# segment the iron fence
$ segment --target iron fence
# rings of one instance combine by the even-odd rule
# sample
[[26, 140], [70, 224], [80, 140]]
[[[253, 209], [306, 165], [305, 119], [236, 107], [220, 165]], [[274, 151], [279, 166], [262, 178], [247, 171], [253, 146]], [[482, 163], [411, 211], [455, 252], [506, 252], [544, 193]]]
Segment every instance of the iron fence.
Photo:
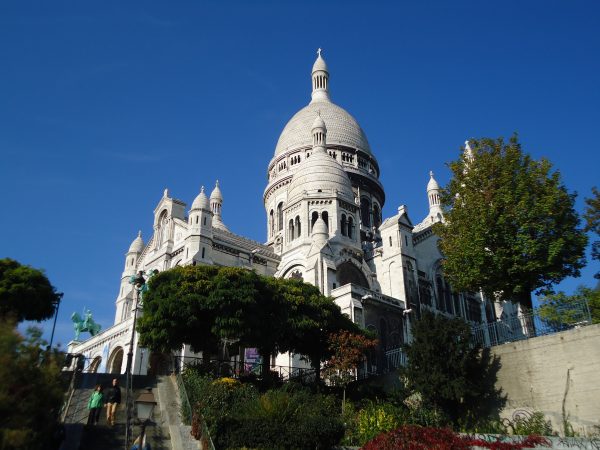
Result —
[[483, 347], [490, 347], [510, 342], [522, 340], [577, 328], [591, 324], [592, 320], [587, 300], [583, 299], [566, 304], [546, 304], [534, 309], [527, 313], [520, 313], [514, 316], [505, 317], [495, 322], [479, 325], [472, 327], [473, 342]]
[[[213, 358], [209, 359], [205, 359], [198, 357], [174, 355], [172, 369], [173, 373], [178, 373], [191, 366], [197, 366], [204, 372], [216, 377], [229, 377], [238, 379], [255, 377], [258, 378], [263, 378], [263, 365], [258, 363], [252, 363], [234, 358], [227, 360]], [[283, 381], [296, 381], [304, 383], [310, 383], [315, 381], [316, 371], [312, 368], [292, 366], [272, 365], [270, 363], [268, 376], [276, 377]]]

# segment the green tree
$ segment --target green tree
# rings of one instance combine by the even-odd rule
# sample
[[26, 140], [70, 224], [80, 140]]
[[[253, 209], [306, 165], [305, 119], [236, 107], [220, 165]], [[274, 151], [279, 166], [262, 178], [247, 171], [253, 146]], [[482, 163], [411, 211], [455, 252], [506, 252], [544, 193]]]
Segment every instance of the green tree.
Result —
[[144, 294], [143, 305], [143, 313], [139, 319], [137, 328], [140, 333], [140, 341], [141, 345], [160, 351], [179, 350], [183, 344], [189, 344], [194, 351], [203, 352], [207, 354], [214, 353], [218, 347], [218, 338], [213, 332], [216, 317], [215, 310], [210, 300], [211, 294], [214, 288], [214, 278], [218, 272], [219, 268], [214, 266], [185, 266], [172, 269], [153, 276], [150, 282], [148, 291]]
[[[586, 222], [585, 230], [594, 233], [598, 236], [600, 236], [600, 192], [595, 186], [592, 189], [593, 196], [585, 199], [586, 207], [584, 218]], [[592, 259], [596, 260], [600, 260], [600, 240], [597, 240], [592, 243]], [[595, 274], [595, 279], [600, 279], [600, 271]]]
[[144, 296], [144, 313], [137, 324], [142, 345], [161, 351], [176, 350], [184, 344], [190, 344], [193, 350], [208, 353], [214, 352], [223, 339], [236, 340], [241, 346], [257, 348], [263, 359], [263, 373], [267, 373], [271, 355], [289, 351], [306, 355], [318, 371], [320, 364], [327, 356], [327, 336], [332, 332], [342, 329], [356, 329], [355, 325], [344, 315], [331, 299], [323, 296], [316, 287], [297, 280], [278, 279], [260, 276], [251, 271], [239, 268], [207, 266], [185, 266], [163, 272], [153, 277]]
[[58, 423], [58, 413], [62, 402], [64, 390], [60, 378], [61, 363], [62, 359], [57, 351], [44, 351], [46, 343], [40, 339], [41, 330], [34, 328], [28, 329], [26, 339], [18, 333], [14, 322], [1, 320], [0, 327], [0, 447], [4, 450], [32, 450], [54, 448]]
[[507, 300], [519, 301], [523, 306], [531, 308], [531, 291], [545, 291], [568, 276], [578, 276], [585, 263], [584, 252], [587, 240], [585, 233], [579, 227], [579, 218], [574, 209], [575, 194], [570, 194], [562, 183], [559, 172], [553, 171], [551, 163], [545, 159], [537, 161], [523, 151], [515, 135], [508, 140], [484, 138], [470, 141], [471, 152], [462, 154], [458, 160], [450, 163], [453, 177], [441, 194], [441, 202], [445, 211], [445, 223], [436, 224], [435, 231], [440, 237], [440, 249], [444, 256], [444, 272], [454, 289], [461, 291], [477, 291], [481, 289], [490, 298], [500, 297]]
[[51, 284], [43, 272], [26, 265], [22, 265], [18, 262], [9, 258], [0, 259], [0, 318], [5, 320], [12, 317], [18, 322], [25, 320], [40, 321], [50, 318], [53, 314], [61, 296]]
[[557, 293], [549, 294], [539, 298], [540, 305], [539, 312], [542, 321], [551, 329], [557, 331], [568, 329], [588, 318], [587, 315], [582, 309], [584, 306], [584, 300], [587, 302], [593, 323], [600, 323], [600, 288], [593, 289], [583, 286], [579, 286], [573, 295], [568, 295], [561, 291]]
[[424, 406], [441, 412], [454, 424], [461, 424], [468, 427], [479, 421], [483, 421], [497, 415], [505, 401], [500, 389], [496, 389], [495, 384], [500, 364], [499, 358], [491, 357], [488, 349], [482, 350], [471, 345], [471, 331], [468, 325], [460, 319], [449, 319], [426, 311], [414, 324], [412, 330], [413, 342], [405, 347], [407, 354], [407, 366], [401, 371], [409, 393], [420, 395]]

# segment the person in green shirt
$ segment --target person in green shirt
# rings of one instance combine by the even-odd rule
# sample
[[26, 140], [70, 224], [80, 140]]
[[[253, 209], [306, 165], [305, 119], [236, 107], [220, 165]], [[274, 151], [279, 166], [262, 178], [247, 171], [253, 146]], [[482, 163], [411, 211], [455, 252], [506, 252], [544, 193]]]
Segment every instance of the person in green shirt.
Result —
[[94, 425], [98, 424], [101, 410], [104, 405], [104, 399], [103, 390], [102, 386], [98, 384], [95, 389], [90, 398], [88, 404], [89, 413], [87, 423], [87, 425]]

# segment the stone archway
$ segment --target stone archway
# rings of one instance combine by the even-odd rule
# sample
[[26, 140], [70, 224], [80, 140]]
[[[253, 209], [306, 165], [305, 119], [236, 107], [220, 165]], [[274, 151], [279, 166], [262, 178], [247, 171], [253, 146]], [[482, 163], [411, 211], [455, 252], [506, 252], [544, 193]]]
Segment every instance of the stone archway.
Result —
[[107, 366], [107, 373], [116, 374], [120, 374], [121, 372], [122, 364], [123, 360], [124, 352], [122, 347], [118, 347], [114, 349], [109, 358]]
[[336, 276], [338, 284], [338, 288], [349, 283], [363, 287], [369, 289], [369, 285], [367, 279], [361, 270], [352, 263], [347, 261], [337, 266], [337, 272]]
[[96, 356], [92, 361], [89, 366], [87, 372], [91, 373], [95, 373], [97, 372], [99, 367], [102, 360], [103, 359], [99, 356]]

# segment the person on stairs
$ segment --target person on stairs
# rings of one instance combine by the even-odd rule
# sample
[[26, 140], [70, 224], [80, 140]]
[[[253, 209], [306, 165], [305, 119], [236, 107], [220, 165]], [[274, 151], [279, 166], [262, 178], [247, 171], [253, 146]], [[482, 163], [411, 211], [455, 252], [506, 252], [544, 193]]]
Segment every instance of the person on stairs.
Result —
[[118, 379], [114, 378], [112, 381], [112, 386], [108, 389], [106, 394], [107, 410], [107, 424], [114, 427], [116, 411], [121, 401], [121, 390], [118, 384]]
[[87, 425], [97, 425], [99, 421], [100, 416], [100, 412], [104, 404], [104, 398], [102, 385], [97, 384], [88, 402], [89, 415], [88, 416]]

